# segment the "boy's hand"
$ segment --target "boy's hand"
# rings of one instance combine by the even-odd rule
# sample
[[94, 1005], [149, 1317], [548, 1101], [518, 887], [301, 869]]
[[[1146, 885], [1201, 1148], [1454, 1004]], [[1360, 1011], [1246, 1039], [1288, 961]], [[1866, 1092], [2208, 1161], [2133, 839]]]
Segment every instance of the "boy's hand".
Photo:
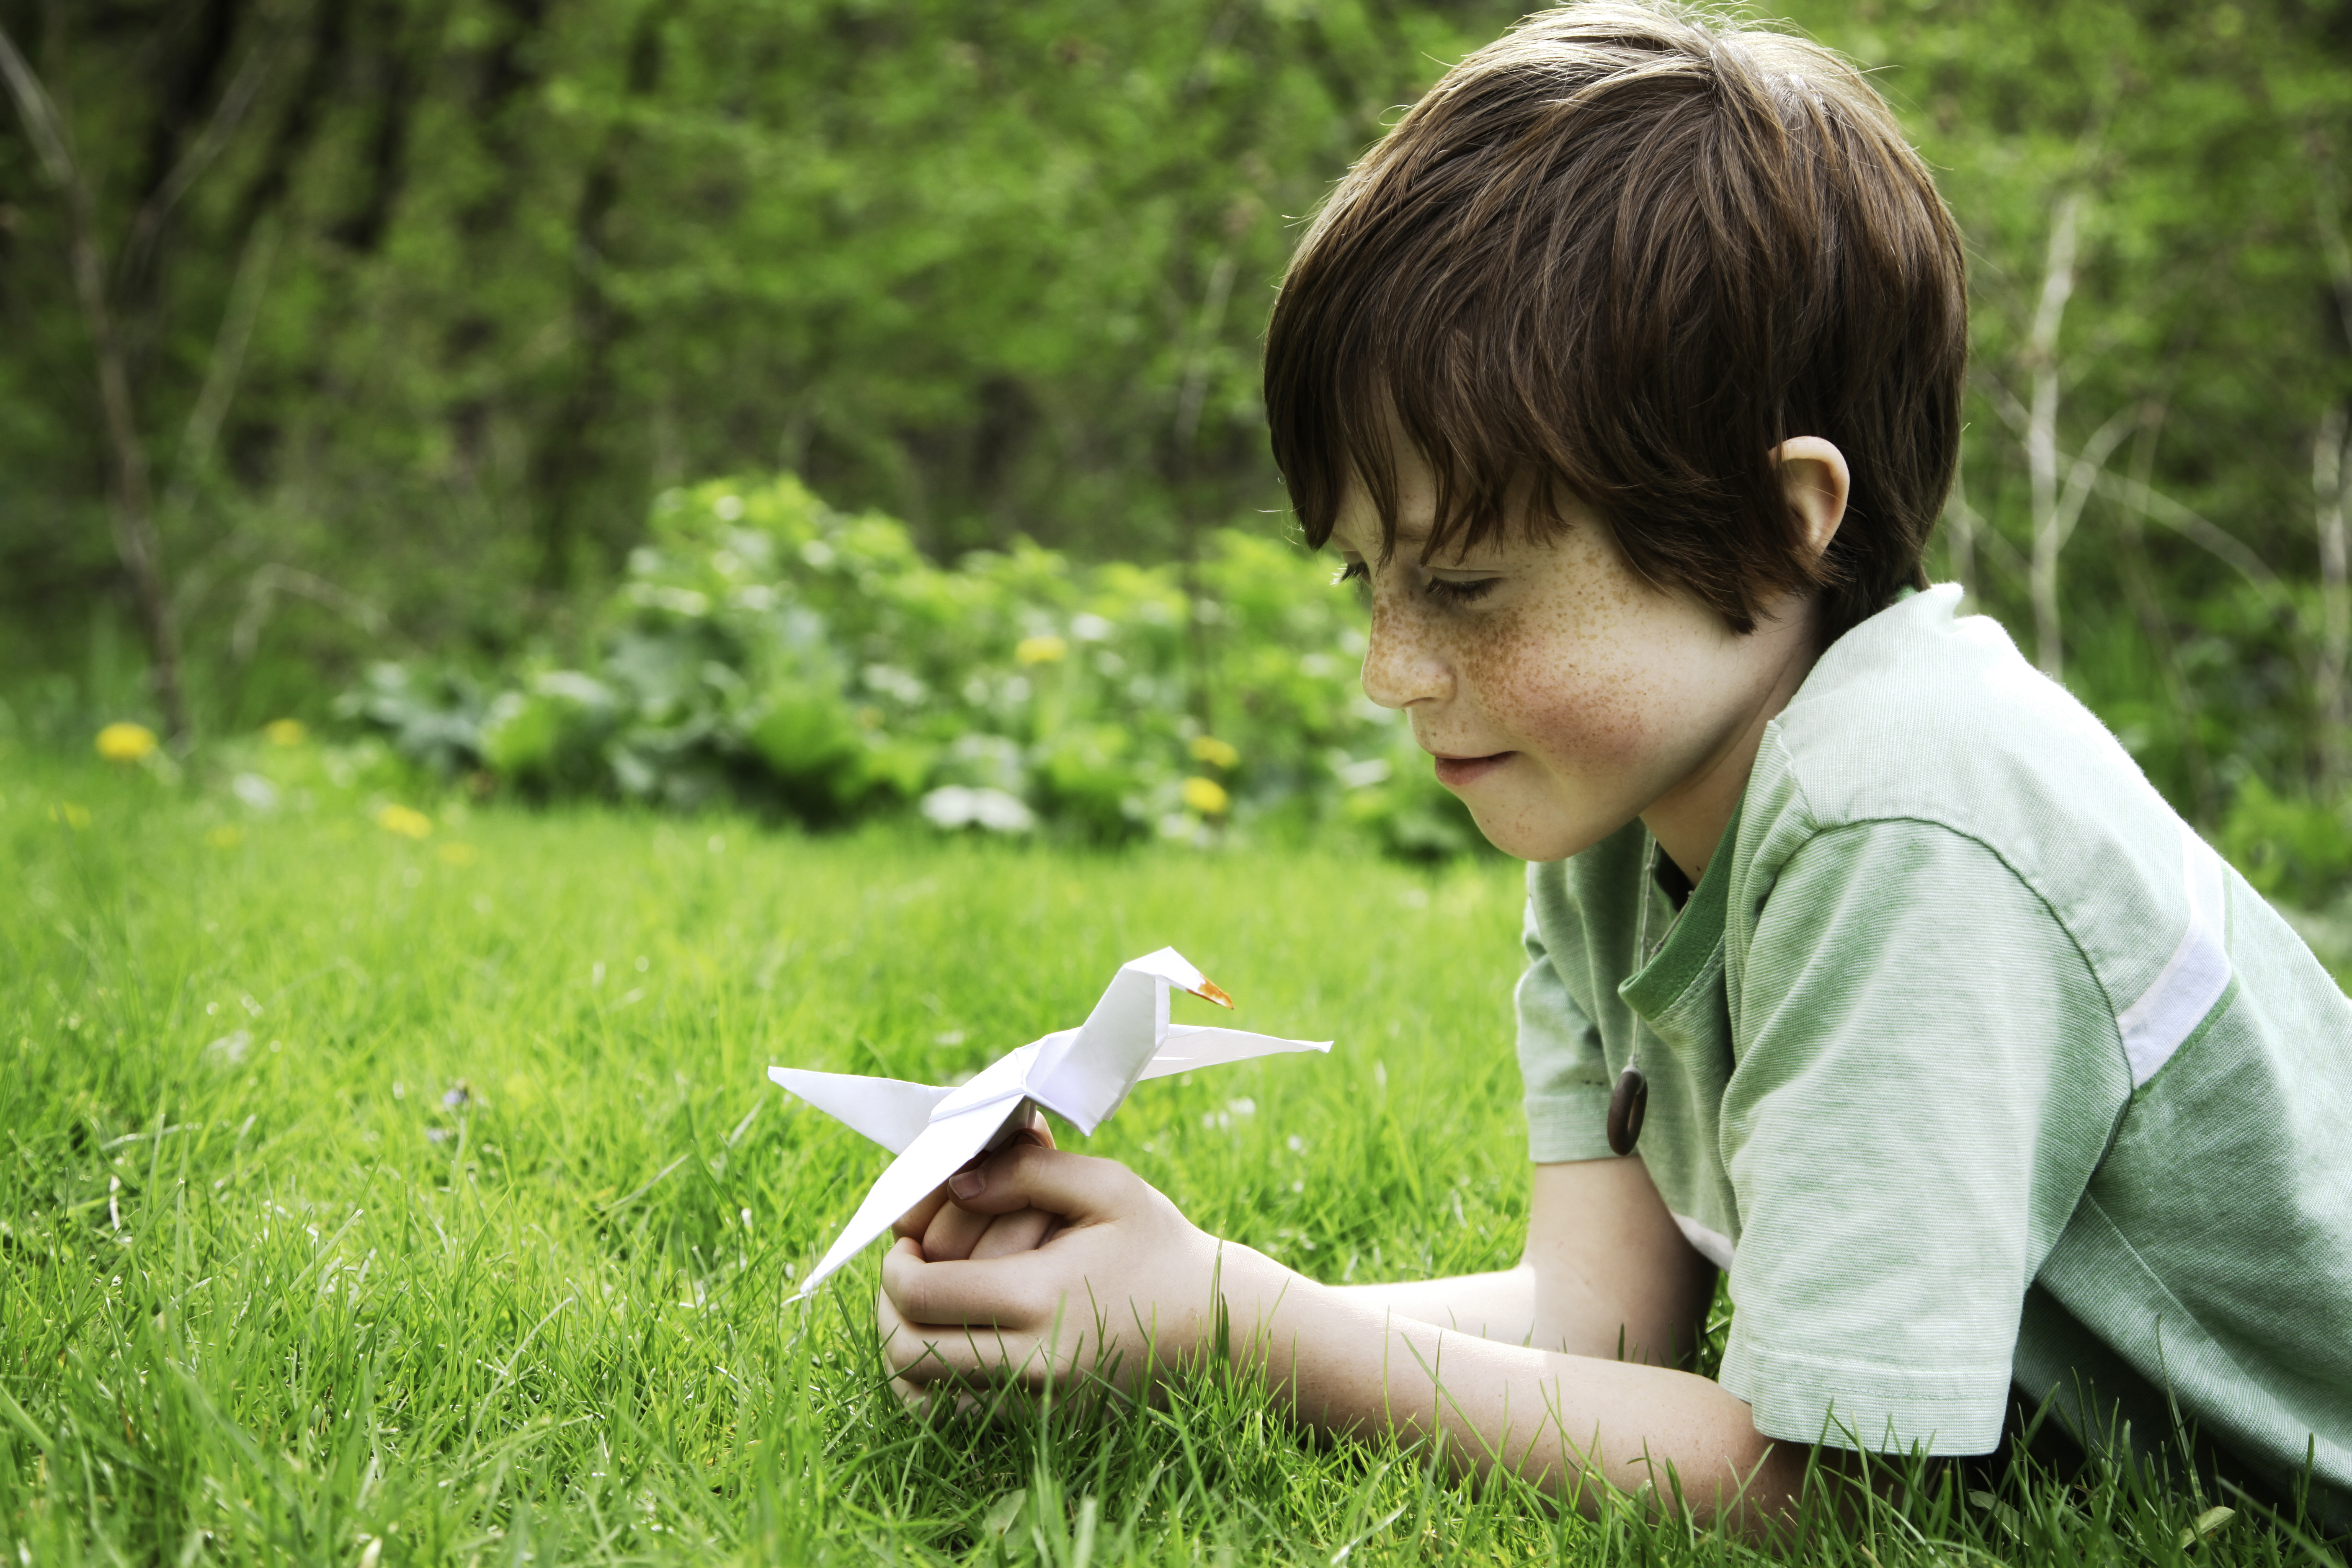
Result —
[[[934, 1262], [993, 1258], [1033, 1249], [1047, 1238], [1055, 1216], [1031, 1208], [1004, 1214], [982, 1214], [965, 1208], [953, 1202], [949, 1184], [944, 1183], [894, 1224], [894, 1235], [919, 1242], [925, 1258]], [[1030, 1125], [1015, 1138], [1049, 1150], [1055, 1146], [1044, 1113], [1032, 1110]], [[990, 1157], [983, 1153], [971, 1163], [976, 1165]]]
[[[899, 1379], [915, 1385], [976, 1385], [1005, 1381], [1031, 1386], [1076, 1372], [1097, 1373], [1132, 1393], [1152, 1369], [1189, 1357], [1207, 1337], [1211, 1287], [1217, 1273], [1220, 1244], [1189, 1223], [1169, 1200], [1121, 1164], [1032, 1144], [1014, 1144], [952, 1179], [953, 1205], [973, 1215], [1010, 1216], [1035, 1211], [1057, 1216], [1057, 1226], [1044, 1243], [1022, 1253], [940, 1260], [904, 1232], [885, 1258], [877, 1309], [886, 1353]], [[1229, 1268], [1246, 1249], [1225, 1248]]]

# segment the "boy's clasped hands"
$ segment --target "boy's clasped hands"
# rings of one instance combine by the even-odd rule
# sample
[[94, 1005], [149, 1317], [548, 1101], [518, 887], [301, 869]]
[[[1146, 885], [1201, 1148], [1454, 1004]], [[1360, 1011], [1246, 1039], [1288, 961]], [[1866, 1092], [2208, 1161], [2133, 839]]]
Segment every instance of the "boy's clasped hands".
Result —
[[882, 1270], [878, 1313], [885, 1353], [907, 1396], [920, 1399], [942, 1385], [958, 1391], [1005, 1384], [1031, 1389], [1079, 1375], [1099, 1376], [1128, 1394], [1142, 1391], [1148, 1379], [1196, 1357], [1213, 1330], [1210, 1291], [1222, 1275], [1227, 1298], [1247, 1293], [1265, 1271], [1287, 1274], [1262, 1255], [1216, 1239], [1192, 1225], [1166, 1196], [1118, 1162], [1057, 1150], [1041, 1115], [1022, 1138], [973, 1162], [898, 1221]]

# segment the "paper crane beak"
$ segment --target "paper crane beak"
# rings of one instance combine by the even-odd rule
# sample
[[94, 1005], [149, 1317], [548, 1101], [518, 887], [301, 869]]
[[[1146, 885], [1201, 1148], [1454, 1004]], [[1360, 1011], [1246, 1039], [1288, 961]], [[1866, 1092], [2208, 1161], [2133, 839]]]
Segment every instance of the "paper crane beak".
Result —
[[1235, 1005], [1229, 994], [1213, 982], [1203, 976], [1198, 987], [1190, 989], [1190, 993], [1230, 1010]]

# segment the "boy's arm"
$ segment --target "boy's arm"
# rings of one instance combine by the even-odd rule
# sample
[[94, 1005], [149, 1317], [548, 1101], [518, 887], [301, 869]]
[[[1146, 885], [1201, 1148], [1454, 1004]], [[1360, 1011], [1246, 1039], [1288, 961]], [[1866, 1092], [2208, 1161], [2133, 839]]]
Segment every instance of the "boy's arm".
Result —
[[1034, 1208], [1066, 1216], [1066, 1227], [1038, 1249], [982, 1260], [927, 1263], [918, 1242], [901, 1238], [884, 1262], [881, 1321], [893, 1369], [912, 1382], [958, 1385], [1010, 1376], [1026, 1383], [1092, 1373], [1136, 1389], [1160, 1369], [1213, 1352], [1220, 1342], [1211, 1293], [1220, 1297], [1232, 1331], [1223, 1342], [1236, 1363], [1260, 1367], [1306, 1419], [1334, 1431], [1394, 1429], [1408, 1436], [1444, 1435], [1454, 1463], [1483, 1469], [1498, 1463], [1592, 1510], [1600, 1504], [1594, 1476], [1627, 1492], [1649, 1488], [1705, 1519], [1759, 1532], [1789, 1510], [1804, 1476], [1804, 1448], [1769, 1443], [1754, 1430], [1748, 1405], [1706, 1379], [1661, 1367], [1513, 1346], [1424, 1324], [1297, 1276], [1253, 1250], [1220, 1242], [1192, 1226], [1166, 1198], [1116, 1163], [1031, 1147], [1010, 1149], [956, 1179], [958, 1203], [978, 1213]]
[[1759, 1538], [1795, 1517], [1808, 1458], [1805, 1445], [1776, 1444], [1757, 1433], [1748, 1405], [1704, 1377], [1663, 1367], [1507, 1345], [1376, 1312], [1286, 1271], [1262, 1257], [1228, 1248], [1222, 1265], [1237, 1357], [1256, 1363], [1307, 1421], [1332, 1431], [1394, 1430], [1407, 1439], [1444, 1436], [1454, 1468], [1486, 1471], [1499, 1465], [1590, 1512], [1598, 1510], [1608, 1487], [1628, 1494], [1650, 1490], [1666, 1510]]
[[1538, 1291], [1533, 1265], [1524, 1262], [1510, 1269], [1435, 1279], [1326, 1287], [1339, 1300], [1428, 1324], [1508, 1344], [1534, 1345]]
[[1698, 1340], [1712, 1297], [1715, 1270], [1685, 1240], [1639, 1160], [1612, 1158], [1535, 1165], [1530, 1194], [1527, 1250], [1519, 1267], [1507, 1270], [1419, 1281], [1326, 1288], [1340, 1300], [1490, 1340], [1608, 1359], [1624, 1359], [1670, 1366]]

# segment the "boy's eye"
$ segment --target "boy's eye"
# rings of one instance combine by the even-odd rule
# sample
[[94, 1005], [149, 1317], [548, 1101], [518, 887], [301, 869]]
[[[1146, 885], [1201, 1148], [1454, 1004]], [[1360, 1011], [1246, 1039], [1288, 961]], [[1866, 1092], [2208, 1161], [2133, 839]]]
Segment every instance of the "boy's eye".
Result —
[[1332, 578], [1333, 586], [1353, 585], [1360, 597], [1369, 595], [1370, 577], [1366, 563], [1358, 560], [1345, 562]]
[[1425, 590], [1431, 596], [1452, 604], [1462, 605], [1472, 603], [1484, 597], [1493, 590], [1499, 579], [1489, 577], [1459, 581], [1433, 578], [1425, 584]]

